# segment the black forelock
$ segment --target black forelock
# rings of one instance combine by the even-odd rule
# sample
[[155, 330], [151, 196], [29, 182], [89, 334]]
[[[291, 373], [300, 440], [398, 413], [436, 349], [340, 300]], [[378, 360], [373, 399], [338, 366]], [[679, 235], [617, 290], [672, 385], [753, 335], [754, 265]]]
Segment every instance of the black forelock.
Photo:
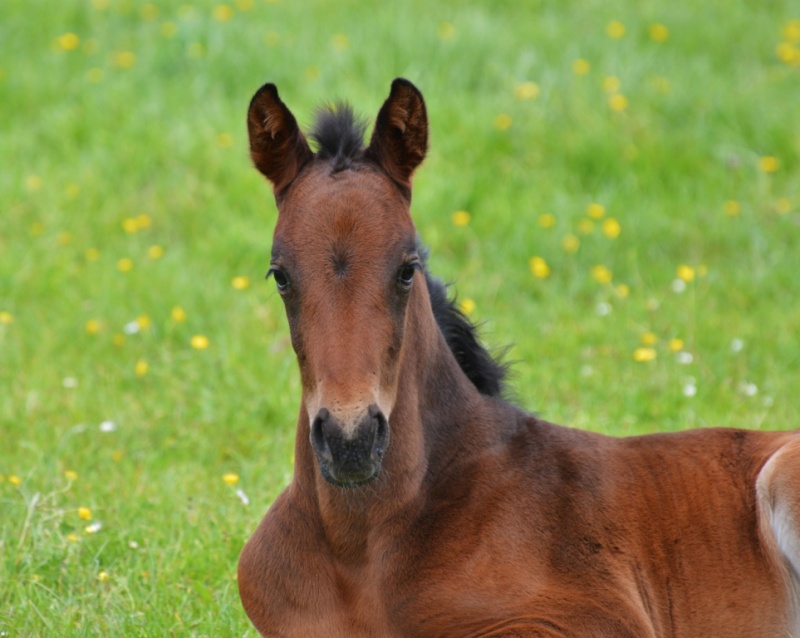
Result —
[[337, 102], [321, 108], [317, 110], [314, 125], [309, 136], [318, 146], [317, 157], [321, 159], [332, 159], [332, 170], [339, 171], [348, 168], [352, 165], [353, 161], [359, 159], [363, 150], [364, 137], [366, 129], [366, 121], [356, 115], [349, 103]]

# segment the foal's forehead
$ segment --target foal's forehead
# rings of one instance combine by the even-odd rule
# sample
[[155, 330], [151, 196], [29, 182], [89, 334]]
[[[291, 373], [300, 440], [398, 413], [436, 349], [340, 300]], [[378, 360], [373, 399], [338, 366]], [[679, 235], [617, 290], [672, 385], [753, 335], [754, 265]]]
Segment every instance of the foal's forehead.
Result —
[[409, 204], [395, 184], [384, 174], [368, 167], [331, 172], [324, 166], [320, 166], [299, 177], [279, 205], [279, 217], [275, 232], [276, 239], [289, 243], [306, 245], [315, 239], [381, 246], [385, 249], [396, 243], [414, 242], [415, 232], [409, 209]]

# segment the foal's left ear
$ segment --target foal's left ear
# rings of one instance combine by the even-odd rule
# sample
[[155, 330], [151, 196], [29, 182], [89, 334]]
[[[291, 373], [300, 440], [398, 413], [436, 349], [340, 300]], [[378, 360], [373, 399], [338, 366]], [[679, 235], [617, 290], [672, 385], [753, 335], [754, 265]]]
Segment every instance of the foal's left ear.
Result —
[[393, 80], [390, 93], [379, 112], [369, 145], [364, 154], [378, 163], [395, 181], [404, 186], [410, 187], [412, 174], [425, 157], [428, 145], [428, 122], [425, 104], [422, 94], [411, 82], [401, 78]]
[[294, 116], [279, 98], [277, 88], [274, 84], [265, 84], [256, 93], [252, 99], [248, 110], [247, 121], [251, 157], [257, 169], [272, 182], [276, 195], [294, 179], [302, 167], [314, 155], [300, 129]]

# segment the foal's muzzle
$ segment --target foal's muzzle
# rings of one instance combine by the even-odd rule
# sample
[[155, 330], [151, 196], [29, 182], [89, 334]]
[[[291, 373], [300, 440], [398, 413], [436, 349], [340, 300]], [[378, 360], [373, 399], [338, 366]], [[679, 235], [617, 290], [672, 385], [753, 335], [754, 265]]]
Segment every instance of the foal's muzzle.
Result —
[[325, 408], [320, 409], [311, 426], [310, 440], [317, 457], [322, 475], [329, 482], [340, 487], [353, 487], [366, 484], [376, 478], [380, 471], [381, 461], [388, 443], [389, 435], [388, 423], [384, 415], [377, 405], [373, 404], [369, 408], [356, 427], [351, 433], [345, 431], [342, 423]]

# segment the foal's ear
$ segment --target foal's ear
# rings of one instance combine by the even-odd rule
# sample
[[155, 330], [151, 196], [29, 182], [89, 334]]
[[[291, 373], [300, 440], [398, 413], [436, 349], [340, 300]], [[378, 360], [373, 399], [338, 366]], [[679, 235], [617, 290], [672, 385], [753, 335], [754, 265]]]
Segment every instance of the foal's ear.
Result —
[[373, 133], [365, 155], [378, 163], [396, 182], [408, 187], [413, 173], [425, 157], [428, 145], [428, 123], [426, 109], [422, 94], [411, 82], [401, 78], [393, 80], [390, 94], [379, 111]]
[[267, 83], [256, 92], [249, 105], [247, 120], [251, 158], [257, 169], [271, 181], [277, 194], [295, 178], [301, 168], [313, 155], [293, 115], [279, 98], [275, 84]]

